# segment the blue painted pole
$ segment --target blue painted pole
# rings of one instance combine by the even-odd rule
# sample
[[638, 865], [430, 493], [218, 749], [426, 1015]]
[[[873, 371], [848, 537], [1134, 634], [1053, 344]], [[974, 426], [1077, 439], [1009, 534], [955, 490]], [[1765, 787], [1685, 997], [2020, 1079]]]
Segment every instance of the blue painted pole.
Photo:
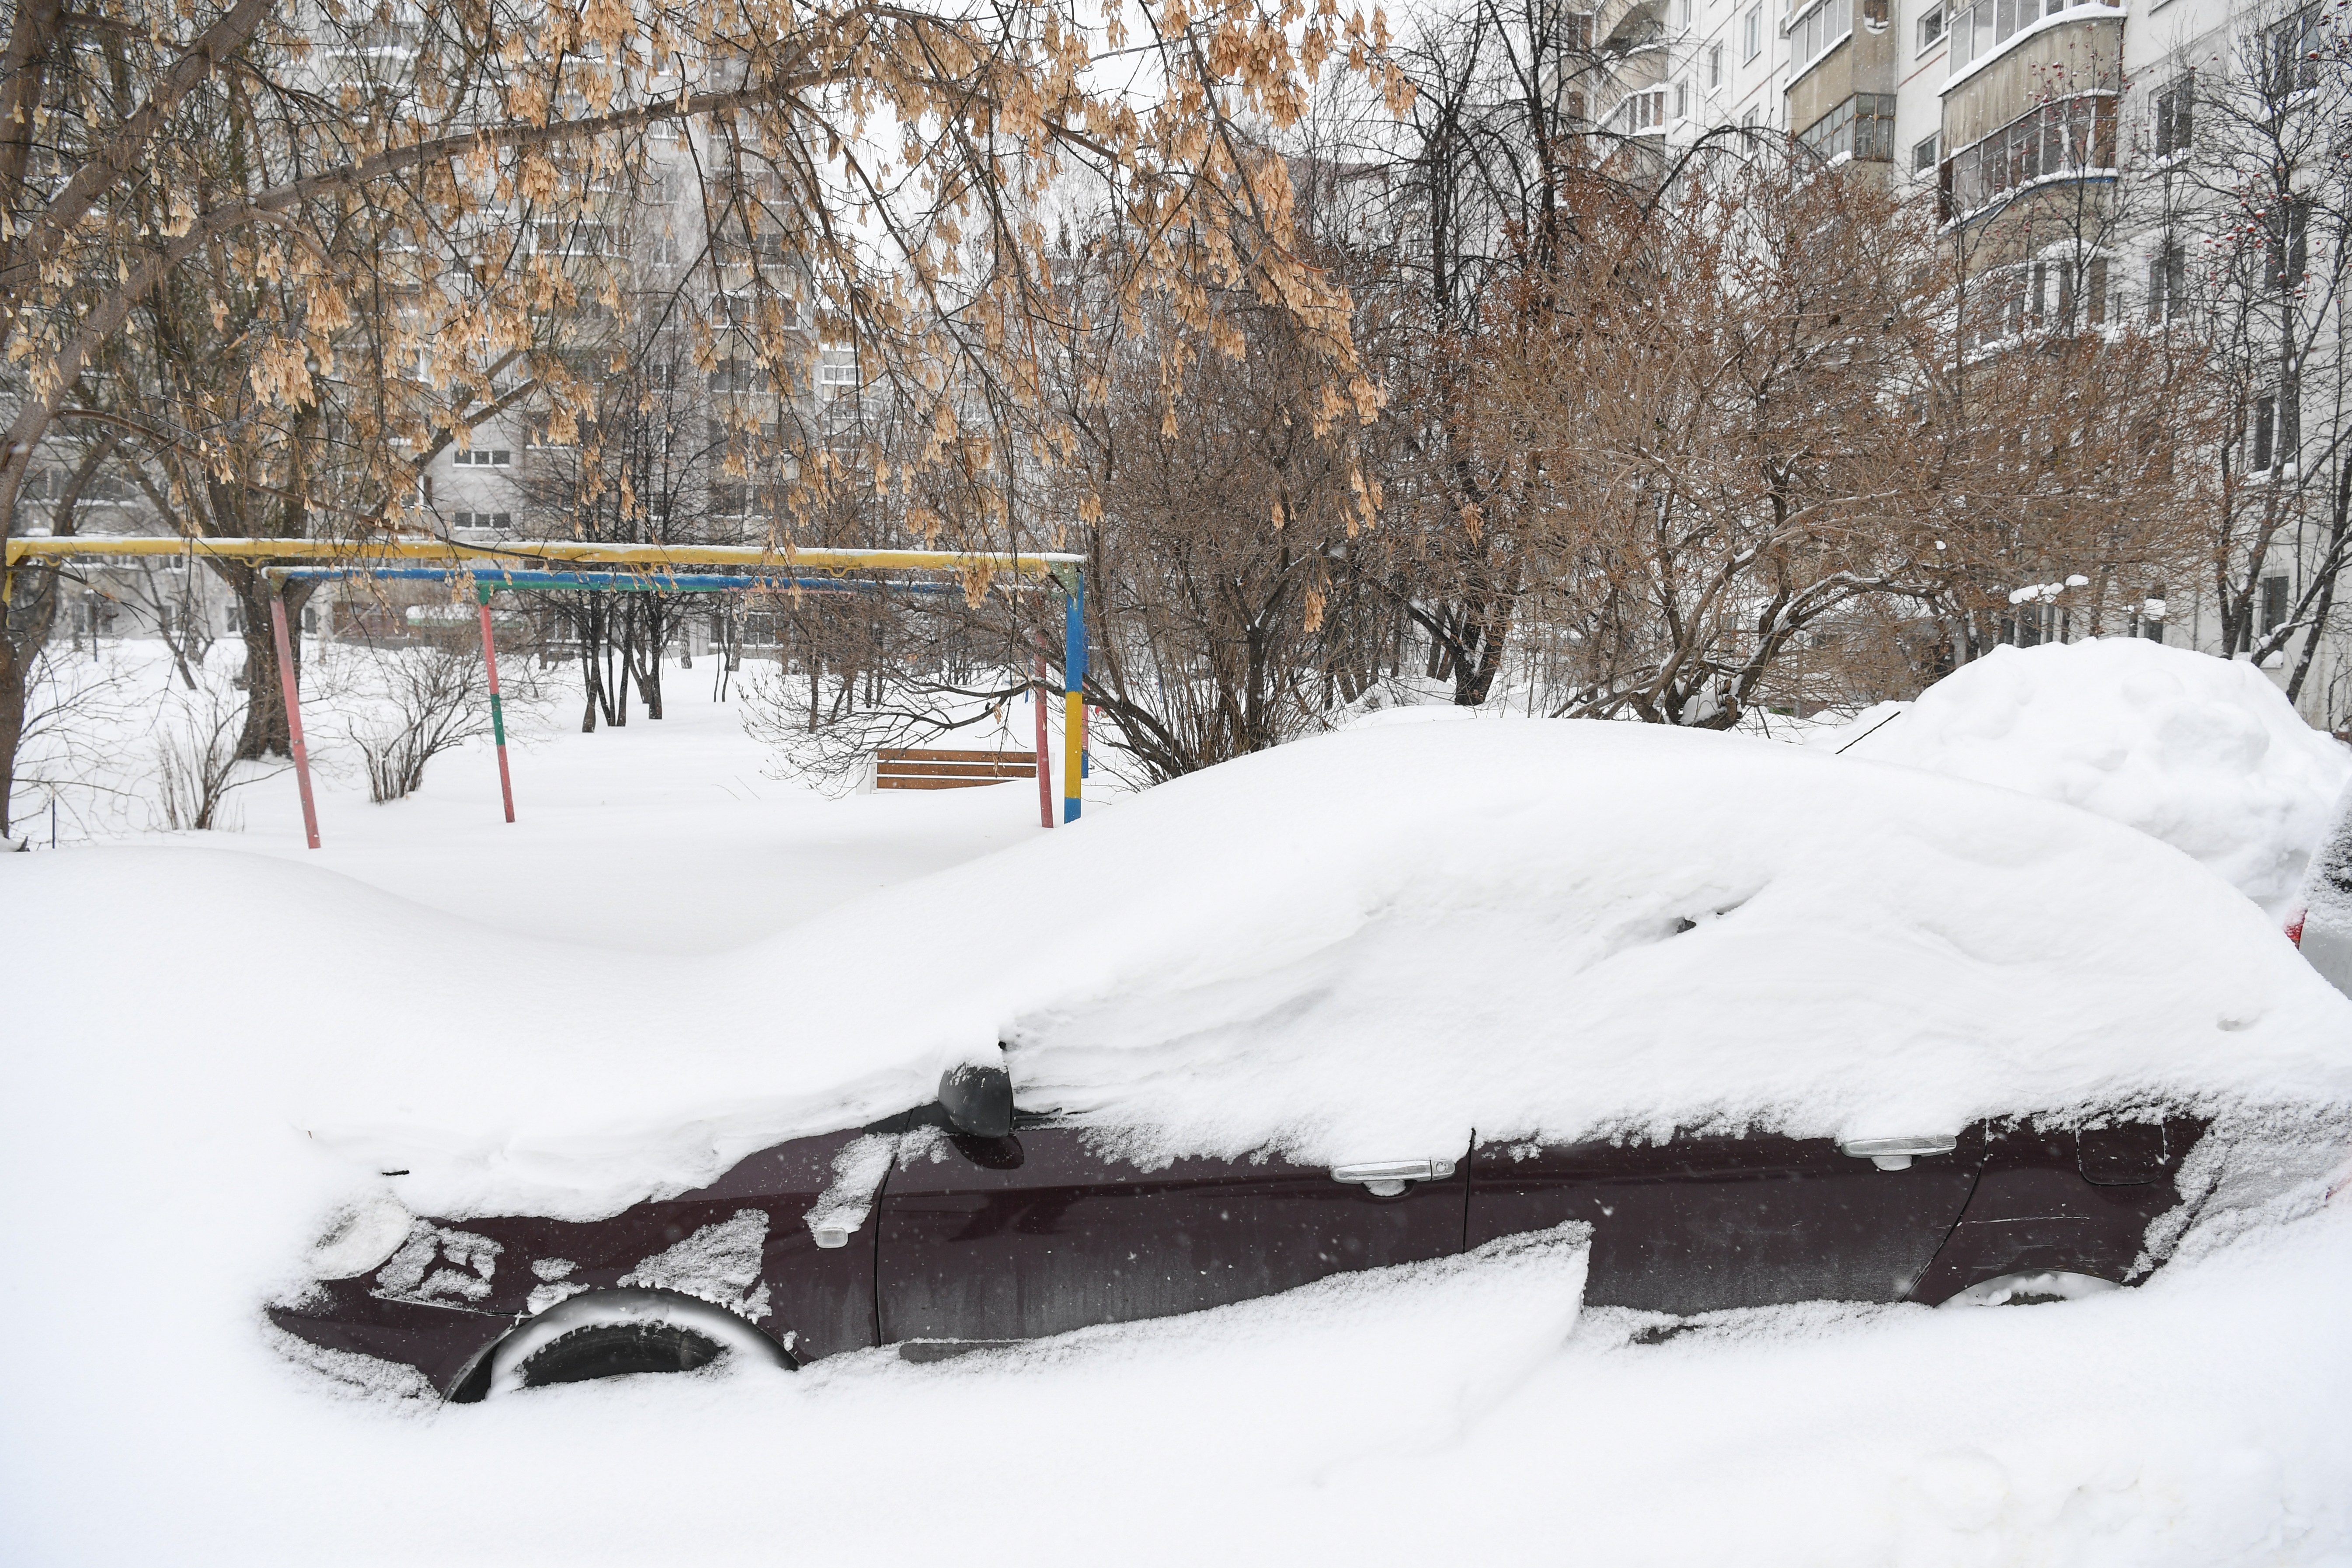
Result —
[[1065, 763], [1064, 822], [1078, 820], [1082, 805], [1083, 751], [1085, 743], [1084, 691], [1087, 655], [1082, 574], [1073, 570], [1067, 579], [1066, 594], [1065, 703]]

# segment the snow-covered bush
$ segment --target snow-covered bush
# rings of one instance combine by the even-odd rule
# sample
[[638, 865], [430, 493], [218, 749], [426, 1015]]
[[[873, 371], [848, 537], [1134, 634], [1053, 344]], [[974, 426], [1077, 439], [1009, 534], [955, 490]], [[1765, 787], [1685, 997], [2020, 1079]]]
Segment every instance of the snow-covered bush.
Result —
[[224, 826], [222, 812], [229, 791], [251, 778], [241, 776], [236, 748], [246, 706], [243, 698], [208, 679], [191, 691], [167, 690], [154, 741], [156, 811], [160, 826], [172, 830], [208, 830]]
[[391, 651], [377, 659], [365, 704], [348, 722], [349, 736], [362, 754], [373, 800], [380, 804], [404, 798], [420, 785], [427, 764], [436, 756], [491, 731], [486, 669], [478, 654], [428, 646]]

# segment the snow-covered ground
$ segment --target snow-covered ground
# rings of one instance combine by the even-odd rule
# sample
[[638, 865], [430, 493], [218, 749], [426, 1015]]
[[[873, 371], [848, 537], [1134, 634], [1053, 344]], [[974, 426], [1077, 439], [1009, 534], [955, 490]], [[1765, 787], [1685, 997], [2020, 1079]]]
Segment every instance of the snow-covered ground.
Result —
[[[374, 807], [349, 768], [320, 796], [325, 850], [302, 850], [290, 777], [243, 791], [243, 831], [0, 858], [12, 968], [0, 1107], [0, 1319], [18, 1350], [0, 1371], [0, 1557], [12, 1563], [894, 1562], [975, 1549], [1046, 1562], [1420, 1563], [1461, 1555], [1507, 1563], [2352, 1564], [2352, 1203], [2287, 1202], [2212, 1235], [2139, 1289], [2053, 1307], [1979, 1311], [1805, 1307], [1733, 1314], [1661, 1345], [1635, 1345], [1625, 1314], [1577, 1311], [1580, 1254], [1557, 1238], [1182, 1319], [919, 1367], [872, 1352], [783, 1373], [635, 1379], [445, 1410], [348, 1396], [280, 1357], [258, 1312], [352, 1173], [314, 1133], [331, 1107], [341, 1152], [444, 1131], [451, 1163], [536, 1186], [583, 1181], [595, 1140], [638, 1158], [656, 1122], [771, 1055], [776, 1083], [808, 1084], [848, 980], [864, 979], [874, 1012], [1059, 973], [1050, 963], [990, 973], [1090, 834], [1038, 831], [1033, 786], [831, 800], [772, 779], [699, 681], [677, 680], [671, 720], [584, 738], [547, 721], [515, 758], [520, 823], [503, 825], [486, 751], [439, 758], [416, 798]], [[2221, 1024], [2210, 1046], [2326, 1075], [2326, 1057], [2292, 1031], [2343, 1011], [2260, 944], [2275, 934], [2188, 861], [2022, 801], [2000, 843], [1918, 838], [1905, 870], [1969, 899], [2032, 893], [2008, 947], [1961, 911], [1917, 942], [1880, 926], [1914, 908], [1895, 891], [1851, 913], [1840, 952], [1978, 972], [1985, 1007], [2030, 1017], [2037, 999], [2000, 994], [2076, 915], [2066, 880], [2110, 862], [2187, 908], [2221, 968], [2165, 993], [2211, 1011], [2234, 986], [2262, 1005]], [[1305, 825], [1263, 855], [1265, 874], [1297, 904], [1298, 943], [1377, 965], [1419, 917], [1479, 909], [1393, 910], [1381, 878], [1329, 888], [1329, 846]], [[1686, 935], [1735, 963], [1793, 963], [1773, 921], [1837, 912], [1792, 786], [1764, 766], [1748, 874], [1786, 902], [1745, 938], [1736, 918]], [[1192, 913], [1167, 927], [1193, 969], [1157, 977], [1191, 1005], [1286, 1000], [1234, 988], [1244, 944]], [[1071, 912], [1086, 985], [1127, 979], [1134, 889]], [[2151, 913], [2126, 910], [2091, 983], [2112, 999], [2168, 980]], [[1358, 817], [1381, 826], [1384, 778], [1410, 783], [1427, 734], [1347, 740], [1398, 747], [1392, 775], [1332, 764]], [[1146, 857], [1144, 826], [1217, 798], [1218, 785], [1102, 812], [1102, 842]], [[1486, 840], [1433, 818], [1412, 875], [1444, 878]], [[919, 1043], [902, 1032], [839, 1047], [863, 1071]], [[1514, 819], [1533, 842], [1572, 840], [1524, 790]], [[785, 1097], [732, 1108], [751, 1125], [810, 1114]], [[1357, 948], [1334, 923], [1351, 903], [1374, 917]], [[529, 1119], [583, 1135], [566, 1145], [519, 1136]], [[1519, 866], [1529, 896], [1557, 861]], [[2040, 1002], [2065, 1013], [2062, 973]]]
[[[306, 693], [306, 726], [315, 768], [322, 849], [305, 851], [295, 779], [280, 767], [227, 796], [235, 833], [141, 835], [159, 822], [154, 752], [192, 707], [154, 643], [110, 645], [106, 665], [69, 667], [82, 681], [109, 680], [112, 688], [78, 723], [77, 754], [35, 766], [67, 782], [61, 837], [69, 843], [89, 835], [194, 848], [226, 848], [302, 859], [416, 903], [512, 932], [635, 952], [713, 952], [753, 940], [840, 900], [1001, 847], [1036, 829], [1034, 788], [853, 795], [840, 801], [764, 774], [771, 755], [742, 731], [740, 676], [727, 702], [714, 701], [712, 660], [667, 672], [667, 717], [580, 736], [577, 688], [562, 678], [509, 667], [509, 717], [517, 823], [503, 822], [494, 757], [486, 740], [433, 760], [420, 793], [394, 805], [373, 805], [350, 730], [364, 706], [349, 667]], [[50, 825], [37, 790], [19, 788], [16, 832], [46, 847]], [[210, 679], [224, 689], [236, 652], [215, 647]]]

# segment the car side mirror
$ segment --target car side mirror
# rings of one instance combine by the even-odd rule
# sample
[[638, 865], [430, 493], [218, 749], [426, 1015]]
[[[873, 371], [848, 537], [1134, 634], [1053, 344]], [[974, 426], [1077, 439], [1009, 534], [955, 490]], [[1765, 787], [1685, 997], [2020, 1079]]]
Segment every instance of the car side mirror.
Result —
[[980, 1138], [1004, 1138], [1012, 1132], [1013, 1100], [1009, 1074], [1005, 1068], [966, 1063], [947, 1069], [940, 1080], [939, 1100], [949, 1122], [959, 1131]]

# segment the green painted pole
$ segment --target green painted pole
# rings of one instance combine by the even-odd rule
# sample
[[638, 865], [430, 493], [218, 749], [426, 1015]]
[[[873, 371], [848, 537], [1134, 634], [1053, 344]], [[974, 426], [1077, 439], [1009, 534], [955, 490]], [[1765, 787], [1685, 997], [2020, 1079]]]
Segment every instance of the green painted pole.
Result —
[[497, 758], [506, 821], [511, 825], [515, 819], [499, 685], [489, 605], [493, 589], [488, 584], [477, 583], [482, 649], [485, 658]]

